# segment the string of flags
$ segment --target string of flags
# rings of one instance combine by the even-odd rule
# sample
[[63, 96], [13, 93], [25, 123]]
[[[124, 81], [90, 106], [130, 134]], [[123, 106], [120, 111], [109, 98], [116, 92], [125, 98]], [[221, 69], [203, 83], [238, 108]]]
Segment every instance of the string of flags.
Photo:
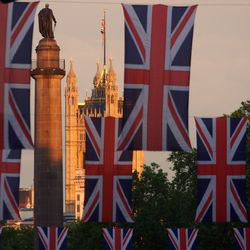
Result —
[[0, 215], [0, 220], [15, 219], [19, 219], [19, 187], [20, 173], [21, 149], [33, 149], [33, 144], [30, 131], [30, 74], [31, 60], [32, 40], [34, 17], [38, 2], [23, 3], [5, 4], [0, 3], [0, 14], [1, 18], [0, 27], [1, 32], [0, 41], [0, 103], [1, 114], [0, 123]]
[[[85, 117], [86, 135], [86, 170], [84, 212], [83, 221], [108, 222], [124, 222], [133, 223], [131, 204], [132, 182], [132, 150], [175, 151], [191, 151], [188, 127], [188, 108], [192, 44], [195, 16], [197, 5], [180, 7], [160, 5], [136, 5], [122, 4], [125, 23], [125, 62], [124, 85], [124, 117], [120, 119], [112, 117], [93, 118]], [[0, 219], [19, 219], [18, 200], [21, 150], [34, 148], [30, 133], [30, 116], [29, 111], [31, 51], [34, 17], [38, 2], [17, 2], [10, 4], [0, 4], [0, 14], [3, 18], [0, 24], [0, 29], [4, 36], [0, 36], [0, 97], [2, 112], [0, 123]], [[245, 181], [246, 177], [246, 133], [248, 117], [238, 118], [221, 117], [213, 118], [200, 118], [195, 118], [197, 134], [197, 169], [198, 201], [195, 224], [206, 222], [227, 222], [238, 221], [246, 223], [248, 219], [246, 207]], [[103, 229], [104, 249], [131, 249], [133, 229], [111, 228], [113, 229]], [[197, 245], [196, 238], [199, 230], [182, 228], [171, 229], [167, 228], [166, 234], [173, 249], [196, 249]], [[67, 228], [47, 228], [37, 227], [41, 249], [62, 249], [66, 244]], [[233, 229], [238, 249], [249, 249], [250, 228]], [[105, 32], [104, 20], [101, 32]]]
[[42, 227], [38, 226], [37, 229], [39, 241], [39, 250], [66, 250], [67, 248], [67, 240], [68, 228], [58, 227]]

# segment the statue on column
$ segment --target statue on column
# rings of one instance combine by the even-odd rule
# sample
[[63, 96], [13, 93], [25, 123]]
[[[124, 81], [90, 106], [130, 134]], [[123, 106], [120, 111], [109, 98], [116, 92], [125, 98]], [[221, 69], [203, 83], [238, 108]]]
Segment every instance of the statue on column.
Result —
[[53, 14], [53, 11], [49, 8], [49, 4], [45, 4], [45, 8], [44, 8], [40, 11], [38, 15], [39, 25], [39, 31], [44, 38], [54, 38], [53, 23], [54, 21], [54, 28], [56, 25], [56, 20]]

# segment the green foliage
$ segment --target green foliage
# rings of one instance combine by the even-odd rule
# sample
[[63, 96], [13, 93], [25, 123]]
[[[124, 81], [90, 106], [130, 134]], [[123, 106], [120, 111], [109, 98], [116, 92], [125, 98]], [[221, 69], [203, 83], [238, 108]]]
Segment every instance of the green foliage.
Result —
[[68, 243], [68, 249], [71, 250], [76, 250], [74, 249], [83, 250], [100, 250], [102, 247], [102, 240], [103, 242], [102, 235], [102, 229], [103, 225], [94, 223], [83, 223], [79, 221], [80, 222], [76, 222], [69, 224]]
[[191, 153], [181, 152], [172, 152], [168, 159], [173, 165], [172, 170], [176, 173], [170, 185], [169, 208], [168, 226], [171, 227], [187, 227], [193, 224], [195, 214], [196, 194], [196, 173], [195, 175], [196, 167], [195, 168], [196, 160], [196, 150], [194, 149]]
[[32, 227], [26, 226], [22, 226], [18, 229], [7, 227], [2, 231], [1, 240], [1, 249], [4, 250], [28, 250], [33, 249], [34, 237], [34, 231]]
[[217, 224], [213, 223], [211, 224], [199, 224], [198, 243], [198, 249], [205, 250], [228, 250], [233, 249], [233, 241], [234, 241], [232, 225], [224, 223]]
[[169, 194], [169, 182], [166, 174], [160, 168], [158, 164], [152, 163], [151, 166], [144, 166], [144, 169], [140, 178], [135, 173], [133, 179], [133, 194], [132, 199], [133, 209], [135, 217], [134, 230], [134, 242], [133, 249], [143, 249], [148, 250], [155, 249], [153, 250], [161, 249], [166, 243], [166, 237], [165, 228], [167, 220], [167, 215], [166, 211], [169, 204], [168, 200]]
[[232, 226], [229, 224], [213, 224], [211, 223], [195, 225], [194, 221], [195, 217], [196, 203], [196, 190], [197, 186], [196, 167], [196, 158], [197, 154], [195, 148], [191, 153], [179, 152], [173, 152], [168, 159], [173, 165], [172, 169], [175, 173], [175, 176], [171, 184], [170, 199], [171, 206], [169, 221], [169, 227], [199, 227], [198, 242], [198, 249], [207, 250], [226, 250], [233, 249], [232, 246], [233, 237], [232, 232]]

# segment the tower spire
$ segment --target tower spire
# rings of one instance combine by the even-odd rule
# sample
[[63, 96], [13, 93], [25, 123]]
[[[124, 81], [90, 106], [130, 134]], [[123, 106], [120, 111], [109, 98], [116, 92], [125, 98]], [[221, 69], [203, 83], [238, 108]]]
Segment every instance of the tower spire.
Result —
[[73, 68], [73, 62], [74, 61], [70, 60], [70, 69], [68, 75], [68, 76], [75, 77], [76, 77], [76, 75]]

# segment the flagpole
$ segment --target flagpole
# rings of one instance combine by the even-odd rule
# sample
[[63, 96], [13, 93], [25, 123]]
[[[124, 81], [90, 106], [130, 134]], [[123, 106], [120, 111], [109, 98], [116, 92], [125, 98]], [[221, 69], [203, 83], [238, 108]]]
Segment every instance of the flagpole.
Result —
[[105, 13], [105, 9], [104, 11], [104, 65], [106, 65], [106, 26]]

